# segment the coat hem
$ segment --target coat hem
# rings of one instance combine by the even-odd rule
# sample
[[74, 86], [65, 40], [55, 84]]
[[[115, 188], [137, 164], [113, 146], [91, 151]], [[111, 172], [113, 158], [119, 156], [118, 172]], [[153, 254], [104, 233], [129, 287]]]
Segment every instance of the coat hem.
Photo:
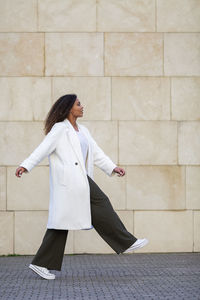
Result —
[[81, 227], [77, 228], [71, 227], [72, 228], [67, 227], [69, 228], [63, 228], [63, 227], [61, 228], [59, 227], [60, 228], [56, 227], [56, 228], [53, 226], [48, 226], [45, 228], [49, 229], [53, 229], [57, 230], [55, 229], [60, 230], [89, 230], [94, 228], [93, 225], [91, 227], [79, 228]]

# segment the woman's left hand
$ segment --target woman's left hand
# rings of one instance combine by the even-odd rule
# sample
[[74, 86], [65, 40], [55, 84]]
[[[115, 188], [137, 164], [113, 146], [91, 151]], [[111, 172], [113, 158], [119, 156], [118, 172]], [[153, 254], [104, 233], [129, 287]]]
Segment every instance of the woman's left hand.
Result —
[[124, 176], [125, 174], [125, 170], [124, 169], [119, 167], [115, 167], [113, 170], [114, 172], [120, 174], [116, 176]]

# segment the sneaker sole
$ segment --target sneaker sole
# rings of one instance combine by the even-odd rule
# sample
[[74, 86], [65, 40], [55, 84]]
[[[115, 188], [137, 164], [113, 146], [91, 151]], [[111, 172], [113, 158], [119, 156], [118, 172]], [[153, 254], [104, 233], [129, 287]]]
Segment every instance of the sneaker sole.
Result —
[[139, 245], [138, 245], [134, 247], [128, 251], [127, 252], [125, 251], [124, 253], [129, 253], [143, 247], [148, 244], [149, 240], [148, 242], [147, 238], [144, 242]]
[[41, 272], [40, 270], [36, 268], [32, 265], [29, 265], [29, 268], [36, 273], [41, 277], [44, 279], [51, 280], [55, 279], [55, 277], [49, 277]]

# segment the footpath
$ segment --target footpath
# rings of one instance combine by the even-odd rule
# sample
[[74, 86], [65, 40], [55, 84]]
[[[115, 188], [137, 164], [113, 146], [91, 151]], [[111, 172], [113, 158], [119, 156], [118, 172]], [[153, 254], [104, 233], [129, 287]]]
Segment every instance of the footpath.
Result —
[[154, 300], [161, 299], [182, 299], [191, 300], [200, 299], [200, 252], [196, 253], [147, 253], [113, 254], [92, 254], [64, 255], [62, 270], [60, 271], [51, 270], [56, 276], [55, 280], [44, 280], [28, 268], [33, 256], [0, 256], [0, 299], [7, 300], [76, 300], [107, 300], [111, 299], [116, 300], [150, 299]]

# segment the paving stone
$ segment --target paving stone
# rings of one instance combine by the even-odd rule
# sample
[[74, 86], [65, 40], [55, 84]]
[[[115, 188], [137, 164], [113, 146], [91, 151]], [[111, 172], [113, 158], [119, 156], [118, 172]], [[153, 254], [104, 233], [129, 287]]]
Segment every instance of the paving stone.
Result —
[[79, 299], [90, 300], [116, 299], [120, 300], [145, 299], [193, 299], [200, 299], [200, 252], [195, 253], [144, 253], [122, 254], [118, 255], [114, 254], [96, 254], [64, 255], [63, 263], [61, 271], [52, 271], [56, 276], [55, 280], [44, 280], [27, 267], [34, 256], [20, 256], [0, 257], [0, 276], [1, 280], [0, 299], [13, 300], [13, 299], [20, 300], [65, 300]]

